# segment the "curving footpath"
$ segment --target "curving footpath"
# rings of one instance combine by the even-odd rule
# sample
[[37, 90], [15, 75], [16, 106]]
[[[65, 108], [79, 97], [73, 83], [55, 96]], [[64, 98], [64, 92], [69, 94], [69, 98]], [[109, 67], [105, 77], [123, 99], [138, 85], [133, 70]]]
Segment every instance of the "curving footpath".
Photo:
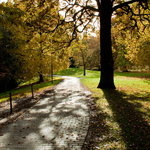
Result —
[[89, 115], [89, 110], [87, 104], [90, 97], [90, 92], [83, 90], [80, 84], [80, 79], [73, 77], [64, 77], [64, 81], [57, 85], [56, 89], [53, 91], [47, 91], [43, 98], [39, 101], [25, 113], [18, 118], [10, 124], [4, 127], [0, 131], [0, 149], [3, 150], [81, 150], [88, 131], [90, 114]]

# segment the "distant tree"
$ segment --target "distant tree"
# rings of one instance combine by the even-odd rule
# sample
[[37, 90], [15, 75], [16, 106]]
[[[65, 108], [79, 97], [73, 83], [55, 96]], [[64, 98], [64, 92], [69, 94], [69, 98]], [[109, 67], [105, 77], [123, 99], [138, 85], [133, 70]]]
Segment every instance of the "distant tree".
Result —
[[82, 38], [81, 38], [74, 43], [72, 45], [73, 57], [75, 61], [76, 66], [80, 66], [80, 67], [82, 66], [84, 71], [83, 74], [84, 75], [86, 75], [86, 69], [90, 69], [97, 68], [99, 71], [100, 67], [100, 54], [99, 56], [100, 50], [100, 44], [99, 39], [98, 37], [94, 37], [89, 35], [86, 34], [88, 33], [84, 33]]
[[127, 58], [131, 61], [129, 62], [133, 62], [134, 65], [138, 66], [142, 69], [143, 69], [147, 66], [150, 66], [150, 49], [149, 51], [150, 47], [150, 25], [148, 25], [144, 30], [144, 32], [142, 28], [140, 28], [140, 32], [135, 36], [135, 34], [131, 34], [131, 35], [128, 34], [125, 40], [126, 41], [127, 53]]
[[69, 68], [70, 66], [70, 68], [74, 68], [77, 67], [75, 63], [75, 59], [72, 57], [69, 58], [70, 62]]
[[[127, 52], [126, 41], [125, 39], [127, 34], [131, 34], [132, 30], [131, 28], [130, 28], [132, 24], [130, 20], [130, 18], [129, 18], [125, 15], [123, 15], [121, 19], [119, 16], [114, 17], [112, 20], [112, 27], [111, 31], [112, 37], [111, 36], [112, 40], [112, 48], [114, 63], [114, 67], [115, 69], [119, 69], [124, 72], [127, 71], [128, 66], [129, 68], [130, 62], [128, 56], [127, 58], [128, 53]], [[127, 21], [128, 23], [129, 28], [127, 28]]]
[[84, 76], [86, 75], [86, 71], [87, 63], [91, 55], [91, 50], [90, 52], [88, 44], [89, 46], [89, 41], [87, 33], [84, 33], [82, 38], [80, 38], [74, 45], [73, 43], [74, 56], [75, 62], [77, 66], [83, 66], [83, 70], [84, 70], [83, 74]]
[[96, 37], [91, 36], [89, 39], [88, 46], [88, 48], [91, 53], [91, 54], [88, 60], [87, 65], [88, 68], [93, 69], [93, 68], [99, 70], [100, 70], [101, 66], [100, 65], [100, 54], [99, 56], [100, 52], [100, 46], [99, 31], [96, 35]]

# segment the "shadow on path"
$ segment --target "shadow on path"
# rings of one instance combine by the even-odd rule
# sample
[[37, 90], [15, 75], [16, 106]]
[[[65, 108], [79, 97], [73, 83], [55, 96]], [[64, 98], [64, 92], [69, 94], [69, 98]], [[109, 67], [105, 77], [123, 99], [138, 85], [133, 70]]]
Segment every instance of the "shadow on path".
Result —
[[[29, 150], [43, 150], [48, 149], [52, 150], [63, 149], [81, 149], [86, 136], [89, 124], [89, 111], [87, 105], [87, 100], [89, 99], [89, 95], [85, 93], [79, 88], [80, 84], [73, 85], [75, 84], [72, 80], [68, 79], [66, 88], [66, 81], [64, 84], [63, 82], [57, 87], [55, 91], [51, 90], [46, 92], [41, 96], [41, 100], [39, 101], [25, 113], [15, 120], [13, 123], [3, 127], [0, 131], [0, 150], [22, 150], [24, 149]], [[76, 86], [76, 88], [73, 87]]]

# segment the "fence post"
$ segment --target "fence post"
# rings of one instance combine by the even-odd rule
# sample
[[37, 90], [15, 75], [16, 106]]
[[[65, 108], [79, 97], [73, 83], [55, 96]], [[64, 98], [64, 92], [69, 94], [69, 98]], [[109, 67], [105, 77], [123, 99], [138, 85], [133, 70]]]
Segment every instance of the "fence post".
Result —
[[12, 114], [12, 99], [11, 92], [9, 93], [10, 99], [10, 114]]
[[31, 86], [32, 98], [34, 99], [33, 89], [33, 85], [31, 85]]

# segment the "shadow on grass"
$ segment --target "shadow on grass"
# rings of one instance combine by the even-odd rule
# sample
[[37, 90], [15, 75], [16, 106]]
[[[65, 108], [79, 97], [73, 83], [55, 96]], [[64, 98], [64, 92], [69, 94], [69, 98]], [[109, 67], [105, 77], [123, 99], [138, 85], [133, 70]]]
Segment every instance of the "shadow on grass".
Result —
[[[125, 96], [125, 93], [120, 92], [116, 90], [112, 90], [104, 89], [103, 92], [109, 104], [109, 105], [113, 112], [113, 115], [116, 121], [119, 125], [121, 129], [121, 134], [127, 146], [127, 149], [137, 149], [142, 150], [140, 149], [147, 150], [148, 150], [150, 146], [150, 125], [143, 119], [142, 114], [143, 113], [138, 110], [141, 106], [142, 108], [141, 104], [136, 102], [135, 104], [128, 102], [129, 99], [130, 101], [130, 95], [127, 100], [122, 97]], [[134, 96], [135, 99], [137, 97], [135, 96]], [[131, 96], [133, 99], [133, 95]]]
[[90, 104], [90, 111], [91, 109], [90, 116], [90, 123], [87, 136], [84, 144], [82, 148], [82, 150], [91, 150], [96, 149], [94, 148], [104, 143], [113, 140], [108, 136], [106, 135], [109, 135], [110, 131], [109, 127], [106, 123], [106, 121], [105, 121], [108, 116], [106, 113], [104, 113], [101, 107], [97, 107], [95, 102], [100, 99], [98, 98], [100, 97], [91, 97], [90, 102], [89, 100]]

